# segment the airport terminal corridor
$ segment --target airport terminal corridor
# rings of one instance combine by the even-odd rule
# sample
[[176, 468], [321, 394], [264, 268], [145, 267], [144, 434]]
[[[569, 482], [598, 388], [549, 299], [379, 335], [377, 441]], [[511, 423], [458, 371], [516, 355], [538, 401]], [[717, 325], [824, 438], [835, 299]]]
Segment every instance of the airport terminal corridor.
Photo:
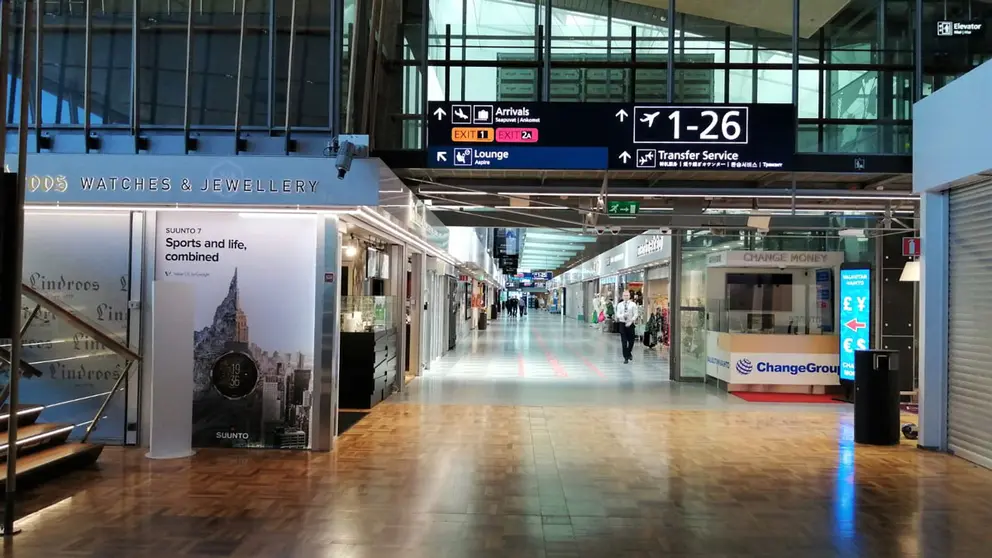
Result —
[[338, 439], [333, 453], [286, 451], [200, 449], [190, 460], [147, 460], [142, 449], [107, 448], [99, 467], [57, 479], [29, 493], [15, 546], [19, 557], [165, 557], [531, 558], [672, 557], [681, 558], [896, 558], [979, 556], [987, 550], [987, 526], [992, 520], [992, 473], [951, 456], [921, 451], [909, 440], [895, 447], [855, 446], [849, 405], [751, 404], [701, 385], [669, 382], [665, 359], [636, 352], [633, 364], [623, 365], [616, 337], [577, 322], [535, 312], [517, 320], [498, 319], [472, 335], [401, 392], [381, 404]]

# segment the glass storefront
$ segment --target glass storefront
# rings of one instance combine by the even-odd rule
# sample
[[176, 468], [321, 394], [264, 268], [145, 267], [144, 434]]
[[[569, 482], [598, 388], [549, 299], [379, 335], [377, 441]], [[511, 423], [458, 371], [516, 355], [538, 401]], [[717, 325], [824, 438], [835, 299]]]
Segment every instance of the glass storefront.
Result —
[[[774, 262], [763, 268], [736, 268], [725, 260], [727, 254], [814, 254], [837, 263], [874, 262], [876, 240], [870, 237], [840, 236], [836, 231], [842, 227], [871, 227], [866, 217], [822, 217], [820, 222], [834, 228], [830, 233], [814, 230], [802, 232], [780, 231], [765, 235], [750, 231], [727, 231], [719, 235], [710, 230], [690, 230], [683, 233], [681, 288], [678, 316], [681, 326], [681, 375], [683, 379], [708, 380], [714, 377], [714, 365], [728, 367], [732, 359], [718, 355], [718, 334], [817, 336], [835, 334], [836, 327], [828, 310], [834, 307], [833, 281], [820, 276], [828, 266], [802, 265]], [[759, 262], [761, 256], [746, 257]], [[829, 290], [830, 303], [823, 299]], [[835, 342], [830, 351], [836, 354]]]

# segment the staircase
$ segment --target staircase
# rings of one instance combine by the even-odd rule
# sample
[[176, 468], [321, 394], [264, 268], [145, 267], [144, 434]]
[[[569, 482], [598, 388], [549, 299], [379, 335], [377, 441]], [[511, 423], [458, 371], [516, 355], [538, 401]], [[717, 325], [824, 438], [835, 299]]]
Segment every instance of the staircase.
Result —
[[[95, 463], [105, 445], [88, 441], [101, 420], [106, 417], [111, 400], [125, 389], [126, 381], [133, 364], [140, 361], [140, 357], [118, 340], [72, 309], [23, 284], [23, 307], [28, 311], [21, 329], [23, 344], [21, 355], [19, 391], [27, 396], [43, 394], [46, 400], [57, 396], [61, 391], [44, 392], [45, 372], [52, 366], [80, 366], [103, 369], [114, 367], [122, 371], [111, 389], [94, 382], [94, 392], [62, 401], [50, 400], [42, 405], [31, 401], [18, 402], [13, 413], [9, 401], [9, 385], [4, 385], [0, 395], [0, 466], [5, 469], [9, 453], [8, 439], [12, 423], [16, 424], [16, 473], [18, 481], [42, 482], [53, 476]], [[10, 374], [10, 345], [0, 345], [0, 361]], [[0, 487], [6, 483], [6, 476], [0, 473]]]
[[[17, 433], [17, 453], [16, 472], [19, 483], [22, 479], [33, 481], [44, 479], [43, 475], [56, 474], [93, 463], [101, 453], [104, 445], [67, 441], [74, 428], [73, 424], [37, 422], [46, 407], [35, 405], [18, 405], [18, 410], [14, 415], [18, 426]], [[5, 404], [0, 411], [0, 463], [5, 469], [8, 452], [8, 426], [10, 419], [10, 408]], [[6, 485], [6, 475], [1, 475], [0, 486]]]

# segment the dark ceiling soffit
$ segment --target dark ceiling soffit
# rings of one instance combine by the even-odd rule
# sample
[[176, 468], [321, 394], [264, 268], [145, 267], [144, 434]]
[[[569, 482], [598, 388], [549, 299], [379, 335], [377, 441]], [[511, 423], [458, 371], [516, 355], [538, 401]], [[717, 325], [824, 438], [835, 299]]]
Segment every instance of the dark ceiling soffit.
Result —
[[[907, 174], [912, 173], [912, 155], [856, 154], [815, 154], [801, 153], [794, 156], [795, 172], [851, 173], [862, 172], [867, 174], [888, 173]], [[427, 152], [423, 150], [380, 150], [371, 152], [371, 156], [380, 158], [395, 171], [403, 169], [427, 169]]]

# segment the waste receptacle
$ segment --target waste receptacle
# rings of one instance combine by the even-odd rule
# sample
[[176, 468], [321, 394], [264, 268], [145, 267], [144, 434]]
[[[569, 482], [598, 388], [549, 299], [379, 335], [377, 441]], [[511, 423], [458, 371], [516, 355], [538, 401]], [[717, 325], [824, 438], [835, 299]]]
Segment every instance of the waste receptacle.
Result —
[[479, 312], [478, 323], [478, 330], [487, 330], [487, 317], [485, 312]]
[[495, 321], [498, 317], [498, 305], [496, 304], [492, 304], [490, 310], [490, 319]]
[[855, 351], [854, 439], [856, 443], [876, 445], [894, 445], [900, 442], [900, 422], [898, 352], [889, 350]]

